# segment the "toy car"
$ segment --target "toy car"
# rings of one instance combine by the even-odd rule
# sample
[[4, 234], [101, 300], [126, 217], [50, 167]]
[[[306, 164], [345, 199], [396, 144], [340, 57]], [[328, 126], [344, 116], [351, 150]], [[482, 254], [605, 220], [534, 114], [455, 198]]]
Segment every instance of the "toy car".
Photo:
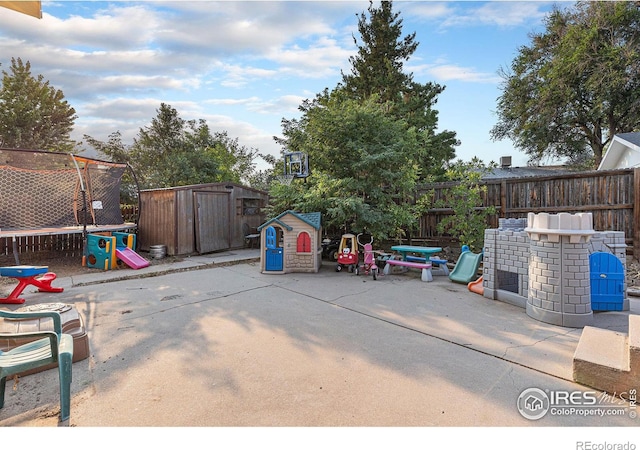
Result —
[[358, 253], [356, 236], [348, 233], [342, 235], [338, 251], [336, 271], [340, 272], [346, 266], [349, 272], [353, 272], [358, 263]]

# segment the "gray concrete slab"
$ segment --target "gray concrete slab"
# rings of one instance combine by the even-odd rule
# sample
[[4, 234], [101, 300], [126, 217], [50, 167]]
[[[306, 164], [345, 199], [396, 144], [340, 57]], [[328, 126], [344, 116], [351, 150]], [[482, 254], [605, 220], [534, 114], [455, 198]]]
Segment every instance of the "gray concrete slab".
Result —
[[[517, 398], [526, 389], [585, 392], [593, 390], [572, 382], [572, 358], [582, 330], [549, 325], [528, 317], [522, 308], [486, 299], [443, 277], [434, 277], [434, 282], [421, 282], [418, 273], [373, 278], [335, 272], [329, 262], [316, 274], [261, 274], [254, 253], [242, 252], [193, 258], [171, 267], [129, 275], [144, 277], [127, 279], [117, 270], [58, 280], [66, 289], [61, 294], [25, 293], [27, 304], [54, 302], [72, 303], [84, 315], [92, 356], [73, 365], [71, 425], [79, 427], [179, 426], [232, 427], [238, 426], [351, 427], [549, 426], [634, 427], [640, 423], [627, 414], [616, 416], [547, 415], [536, 421], [526, 419], [517, 411]], [[8, 382], [5, 406], [0, 412], [0, 426], [56, 426], [58, 409], [57, 372], [48, 371]], [[640, 312], [638, 300], [633, 299], [630, 313], [596, 313], [596, 326], [625, 331], [628, 314]]]

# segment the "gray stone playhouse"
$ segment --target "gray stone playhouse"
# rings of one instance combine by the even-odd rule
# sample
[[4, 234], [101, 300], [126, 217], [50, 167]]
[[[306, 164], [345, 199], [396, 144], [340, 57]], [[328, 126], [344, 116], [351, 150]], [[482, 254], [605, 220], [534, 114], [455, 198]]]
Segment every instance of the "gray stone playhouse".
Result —
[[578, 383], [611, 393], [635, 392], [640, 381], [640, 315], [629, 314], [628, 334], [592, 326], [594, 309], [600, 311], [630, 311], [626, 282], [626, 247], [624, 233], [615, 231], [597, 232], [593, 230], [591, 213], [576, 214], [562, 213], [556, 215], [529, 213], [527, 219], [500, 219], [499, 229], [485, 230], [482, 284], [484, 297], [524, 307], [527, 315], [537, 320], [565, 327], [583, 328], [573, 359], [573, 379]]
[[[610, 255], [620, 262], [623, 274], [626, 266], [626, 247], [624, 233], [615, 231], [597, 232], [593, 230], [591, 213], [568, 214], [529, 213], [527, 219], [500, 219], [500, 228], [485, 230], [483, 265], [483, 284], [485, 297], [524, 307], [529, 316], [544, 322], [567, 327], [583, 327], [592, 323], [593, 315], [591, 297], [590, 256], [596, 252]], [[622, 299], [622, 310], [629, 310], [625, 281], [622, 275], [619, 288]]]

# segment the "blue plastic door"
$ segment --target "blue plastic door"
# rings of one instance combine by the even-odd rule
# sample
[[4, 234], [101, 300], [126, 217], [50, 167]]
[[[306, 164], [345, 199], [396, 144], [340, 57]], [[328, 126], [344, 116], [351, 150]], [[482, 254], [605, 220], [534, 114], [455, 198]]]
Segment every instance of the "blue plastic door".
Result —
[[277, 234], [276, 230], [273, 226], [269, 226], [265, 231], [265, 241], [266, 247], [265, 252], [265, 271], [283, 271], [283, 249], [278, 247], [277, 246]]
[[590, 268], [590, 276], [591, 306], [593, 311], [620, 311], [623, 309], [624, 297], [624, 270], [621, 261], [615, 256], [611, 254], [603, 252], [595, 252], [589, 256]]

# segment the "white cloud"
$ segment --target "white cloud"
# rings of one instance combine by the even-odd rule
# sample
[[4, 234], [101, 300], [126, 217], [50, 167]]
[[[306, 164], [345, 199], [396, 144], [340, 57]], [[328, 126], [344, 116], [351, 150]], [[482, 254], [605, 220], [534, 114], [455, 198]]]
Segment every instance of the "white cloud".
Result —
[[286, 95], [270, 100], [253, 102], [247, 106], [250, 111], [262, 114], [280, 114], [297, 115], [299, 106], [306, 98], [295, 95]]
[[500, 1], [478, 2], [469, 1], [455, 2], [427, 2], [398, 3], [404, 13], [413, 15], [430, 24], [437, 27], [442, 31], [463, 27], [470, 27], [493, 26], [506, 27], [529, 26], [538, 23], [543, 17], [551, 2], [541, 1]]
[[460, 81], [478, 83], [488, 83], [495, 84], [500, 82], [501, 78], [494, 73], [479, 72], [475, 69], [470, 67], [466, 67], [450, 64], [443, 64], [441, 65], [437, 65], [424, 67], [422, 71], [432, 76], [437, 80], [442, 81], [449, 81], [453, 80]]
[[[349, 59], [356, 51], [352, 35], [358, 36], [357, 16], [370, 6], [367, 0], [352, 1], [237, 1], [43, 2], [44, 18], [39, 20], [9, 11], [0, 14], [0, 69], [8, 69], [12, 55], [31, 62], [33, 75], [41, 74], [56, 88], [61, 89], [78, 114], [73, 138], [87, 134], [104, 141], [111, 132], [121, 130], [124, 142], [128, 142], [156, 116], [160, 103], [170, 104], [186, 119], [206, 119], [213, 131], [226, 131], [244, 144], [276, 155], [279, 149], [271, 137], [280, 132], [280, 119], [299, 116], [298, 106], [326, 88], [332, 89], [341, 79], [340, 71], [350, 71]], [[447, 88], [446, 96], [466, 95], [455, 91], [468, 84], [475, 90], [494, 89], [497, 78], [491, 71], [496, 58], [489, 61], [480, 44], [471, 55], [460, 36], [471, 35], [481, 39], [485, 31], [506, 30], [508, 36], [539, 23], [545, 3], [394, 1], [394, 10], [402, 13], [404, 33], [418, 32], [421, 41], [418, 51], [404, 67], [414, 73], [417, 81], [461, 81]], [[493, 109], [492, 104], [475, 109]]]

